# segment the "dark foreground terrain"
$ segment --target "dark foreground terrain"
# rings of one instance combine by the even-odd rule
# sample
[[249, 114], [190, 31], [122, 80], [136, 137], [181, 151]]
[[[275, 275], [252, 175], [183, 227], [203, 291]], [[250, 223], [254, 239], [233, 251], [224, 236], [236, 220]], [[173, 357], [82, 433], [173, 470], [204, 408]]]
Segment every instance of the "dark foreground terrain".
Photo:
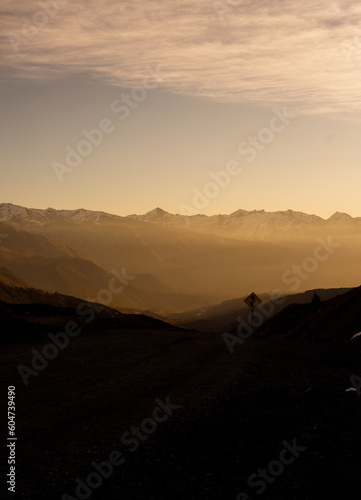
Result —
[[[97, 499], [154, 500], [197, 499], [218, 500], [275, 499], [279, 500], [332, 498], [359, 499], [361, 489], [361, 399], [356, 392], [345, 392], [351, 385], [349, 378], [352, 374], [361, 375], [361, 344], [343, 342], [310, 342], [305, 340], [251, 337], [230, 354], [220, 334], [170, 331], [111, 331], [107, 333], [88, 332], [71, 339], [68, 346], [37, 376], [30, 377], [27, 388], [16, 371], [19, 363], [30, 366], [33, 349], [41, 350], [46, 340], [37, 339], [2, 345], [1, 388], [4, 401], [0, 427], [6, 431], [5, 409], [7, 386], [16, 386], [16, 494], [7, 492], [4, 477], [1, 484], [2, 498], [37, 499], [85, 498]], [[116, 449], [126, 461], [113, 467], [113, 474], [105, 465], [104, 474], [110, 476], [99, 481], [94, 465], [106, 461]], [[154, 428], [150, 419], [161, 402], [166, 401], [177, 407], [157, 414], [164, 420]], [[272, 472], [264, 482], [247, 482], [251, 475], [270, 467]], [[77, 490], [77, 478], [85, 482], [90, 479], [97, 488]], [[297, 445], [294, 454], [281, 452], [288, 446]], [[1, 458], [2, 471], [7, 472], [5, 451]], [[140, 438], [128, 435], [141, 425]], [[287, 463], [279, 464], [280, 453]]]

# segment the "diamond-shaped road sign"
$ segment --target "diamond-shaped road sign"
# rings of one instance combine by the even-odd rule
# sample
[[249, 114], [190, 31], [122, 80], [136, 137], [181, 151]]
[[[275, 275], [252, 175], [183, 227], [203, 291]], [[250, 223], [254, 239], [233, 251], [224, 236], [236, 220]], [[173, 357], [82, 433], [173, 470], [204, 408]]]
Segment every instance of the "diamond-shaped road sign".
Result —
[[251, 310], [255, 309], [262, 301], [253, 291], [249, 296], [245, 299], [244, 300]]

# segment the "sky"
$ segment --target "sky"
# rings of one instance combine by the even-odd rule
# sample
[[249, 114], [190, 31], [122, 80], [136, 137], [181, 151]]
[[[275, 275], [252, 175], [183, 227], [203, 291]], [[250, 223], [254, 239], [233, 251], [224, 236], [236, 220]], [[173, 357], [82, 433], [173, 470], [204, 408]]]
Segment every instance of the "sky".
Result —
[[123, 215], [144, 213], [158, 206], [172, 213], [230, 213], [239, 209], [271, 211], [293, 209], [327, 218], [337, 211], [361, 217], [360, 185], [361, 97], [361, 4], [355, 0], [330, 1], [256, 0], [85, 0], [1, 0], [0, 144], [2, 153], [0, 172], [0, 201], [35, 208], [92, 209]]

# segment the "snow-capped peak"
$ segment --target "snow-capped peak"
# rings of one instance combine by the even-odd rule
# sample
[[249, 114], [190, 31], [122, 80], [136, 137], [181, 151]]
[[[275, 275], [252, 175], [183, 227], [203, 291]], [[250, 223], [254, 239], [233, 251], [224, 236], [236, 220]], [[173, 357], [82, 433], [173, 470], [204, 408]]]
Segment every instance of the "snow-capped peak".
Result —
[[353, 219], [349, 214], [341, 212], [335, 212], [328, 220], [328, 222], [339, 222], [343, 223], [347, 222], [351, 222]]
[[105, 216], [113, 218], [120, 218], [119, 216], [103, 213], [105, 212], [87, 210], [82, 208], [74, 210], [57, 210], [50, 207], [44, 210], [40, 209], [30, 209], [8, 203], [0, 204], [0, 221], [12, 223], [19, 223], [36, 225], [38, 226], [52, 223], [56, 221], [60, 222], [66, 220], [70, 219], [78, 223], [88, 220], [92, 220], [97, 221], [101, 216]]
[[145, 217], [154, 218], [160, 218], [170, 214], [159, 207], [156, 208], [150, 211], [145, 214]]

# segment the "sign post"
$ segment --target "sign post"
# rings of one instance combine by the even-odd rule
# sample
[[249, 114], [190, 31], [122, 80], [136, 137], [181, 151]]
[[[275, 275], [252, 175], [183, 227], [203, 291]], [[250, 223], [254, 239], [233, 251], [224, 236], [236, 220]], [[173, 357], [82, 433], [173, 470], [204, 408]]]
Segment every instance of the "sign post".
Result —
[[252, 324], [253, 322], [253, 313], [254, 309], [263, 301], [253, 292], [245, 299], [244, 298], [245, 303], [250, 307], [252, 316]]

